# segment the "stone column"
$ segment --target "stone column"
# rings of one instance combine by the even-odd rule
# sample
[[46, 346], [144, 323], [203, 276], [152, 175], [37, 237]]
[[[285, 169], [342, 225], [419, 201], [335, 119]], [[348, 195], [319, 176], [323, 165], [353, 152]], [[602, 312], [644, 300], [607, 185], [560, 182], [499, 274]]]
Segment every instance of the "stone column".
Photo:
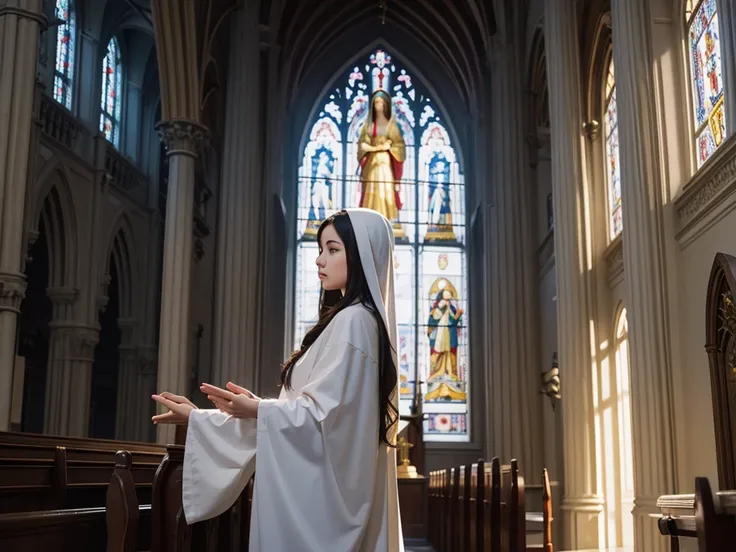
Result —
[[150, 402], [150, 398], [138, 394], [138, 359], [137, 348], [132, 342], [132, 336], [136, 320], [128, 318], [118, 318], [118, 325], [122, 336], [119, 348], [118, 375], [115, 438], [121, 440], [136, 440], [136, 415], [141, 409], [142, 401]]
[[47, 369], [44, 433], [62, 436], [84, 437], [88, 435], [89, 426], [91, 382], [95, 348], [98, 341], [99, 329], [73, 320], [73, 310], [79, 294], [78, 290], [64, 287], [47, 289], [48, 295], [53, 305], [52, 320], [49, 325], [50, 331], [50, 342]]
[[263, 133], [260, 128], [259, 117], [253, 117], [253, 106], [260, 105], [260, 46], [257, 3], [246, 3], [244, 7], [233, 13], [226, 107], [224, 149], [219, 200], [213, 353], [212, 373], [214, 384], [223, 385], [230, 380], [249, 388], [254, 388], [258, 366], [260, 331], [263, 323], [259, 316], [261, 299], [260, 274], [263, 268], [262, 258], [263, 244], [262, 226], [265, 208], [261, 168]]
[[[157, 123], [157, 129], [166, 145], [169, 164], [168, 186], [164, 238], [163, 269], [157, 387], [159, 392], [166, 391], [185, 395], [189, 394], [189, 336], [190, 286], [193, 233], [193, 200], [195, 173], [195, 162], [198, 151], [207, 134], [206, 128], [196, 122], [187, 120], [173, 120]], [[162, 443], [173, 442], [174, 426], [162, 425], [158, 427], [158, 441]]]
[[551, 129], [551, 164], [554, 214], [554, 240], [557, 289], [558, 356], [562, 382], [562, 406], [564, 425], [563, 449], [565, 486], [562, 507], [564, 512], [564, 549], [595, 549], [599, 547], [599, 531], [603, 502], [597, 487], [595, 442], [592, 405], [592, 352], [590, 321], [594, 319], [591, 312], [591, 292], [589, 246], [589, 229], [586, 225], [586, 184], [583, 171], [584, 161], [581, 103], [579, 92], [581, 86], [577, 20], [574, 0], [545, 0], [545, 37]]
[[540, 483], [544, 452], [542, 426], [537, 347], [538, 277], [536, 267], [535, 249], [532, 244], [532, 218], [535, 202], [531, 193], [527, 165], [522, 108], [523, 94], [517, 47], [511, 40], [499, 40], [494, 46], [491, 71], [492, 139], [493, 148], [490, 181], [493, 187], [493, 205], [490, 215], [490, 294], [491, 298], [489, 400], [489, 451], [506, 462], [515, 456], [520, 462], [528, 482]]
[[135, 394], [143, 401], [142, 406], [135, 412], [136, 426], [135, 440], [145, 441], [149, 441], [155, 438], [154, 427], [151, 422], [151, 418], [155, 412], [155, 404], [148, 398], [156, 391], [157, 377], [156, 361], [157, 351], [156, 347], [150, 346], [143, 346], [138, 349], [137, 379], [138, 389]]
[[0, 95], [0, 192], [0, 430], [9, 430], [13, 370], [16, 347], [16, 324], [21, 301], [25, 293], [26, 284], [23, 272], [22, 231], [33, 108], [35, 75], [40, 29], [47, 23], [42, 13], [41, 0], [0, 0]]
[[628, 303], [629, 342], [635, 486], [634, 520], [636, 549], [647, 552], [668, 549], [668, 542], [658, 532], [656, 520], [648, 517], [648, 513], [657, 513], [656, 502], [658, 495], [675, 493], [675, 461], [671, 383], [672, 379], [668, 339], [667, 284], [665, 273], [662, 186], [659, 153], [655, 79], [652, 70], [653, 51], [650, 40], [652, 27], [649, 2], [612, 1], [614, 54], [616, 74], [623, 212], [623, 251]]
[[721, 38], [722, 67], [725, 92], [725, 98], [724, 102], [726, 122], [726, 132], [729, 137], [736, 133], [736, 2], [732, 0], [716, 0]]

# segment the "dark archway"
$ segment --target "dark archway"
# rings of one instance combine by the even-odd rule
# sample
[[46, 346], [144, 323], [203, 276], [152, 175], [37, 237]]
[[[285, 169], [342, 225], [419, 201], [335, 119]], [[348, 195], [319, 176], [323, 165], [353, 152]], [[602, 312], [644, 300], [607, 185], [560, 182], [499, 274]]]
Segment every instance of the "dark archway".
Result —
[[117, 396], [119, 365], [120, 360], [119, 349], [121, 341], [121, 333], [118, 323], [120, 315], [120, 301], [118, 267], [113, 256], [110, 258], [110, 280], [108, 286], [108, 300], [107, 307], [99, 315], [100, 328], [99, 341], [96, 347], [92, 373], [89, 433], [90, 437], [115, 439]]
[[50, 331], [49, 326], [52, 316], [52, 304], [47, 293], [50, 272], [48, 244], [45, 225], [42, 219], [38, 229], [39, 235], [29, 252], [26, 268], [27, 287], [25, 297], [21, 304], [21, 314], [19, 318], [19, 331], [18, 356], [23, 357], [25, 362], [22, 411], [20, 428], [22, 432], [42, 433], [44, 424], [45, 398]]

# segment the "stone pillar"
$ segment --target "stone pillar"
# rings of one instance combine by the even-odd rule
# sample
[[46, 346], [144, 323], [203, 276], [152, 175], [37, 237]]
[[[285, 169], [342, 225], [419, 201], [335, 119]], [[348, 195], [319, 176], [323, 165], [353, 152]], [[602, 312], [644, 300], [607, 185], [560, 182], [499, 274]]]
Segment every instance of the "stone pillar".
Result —
[[732, 0], [716, 0], [721, 38], [722, 67], [725, 92], [725, 97], [724, 101], [726, 122], [726, 132], [729, 137], [736, 133], [736, 3]]
[[[157, 129], [167, 147], [169, 170], [164, 240], [163, 266], [157, 388], [159, 392], [166, 391], [185, 395], [189, 393], [189, 336], [190, 286], [193, 233], [193, 202], [196, 155], [207, 134], [206, 128], [196, 122], [187, 120], [173, 120], [157, 123]], [[174, 426], [162, 425], [158, 427], [158, 441], [163, 444], [173, 442]]]
[[122, 337], [119, 349], [118, 375], [115, 438], [121, 440], [136, 440], [136, 415], [141, 409], [143, 401], [151, 401], [149, 397], [138, 395], [138, 359], [137, 348], [132, 342], [132, 336], [136, 320], [128, 318], [119, 318], [118, 324]]
[[74, 305], [79, 295], [78, 289], [60, 288], [48, 288], [48, 295], [53, 305], [52, 320], [49, 325], [50, 331], [50, 341], [47, 373], [44, 432], [50, 434], [62, 436], [84, 437], [88, 435], [89, 426], [91, 381], [95, 347], [98, 341], [99, 329], [73, 320]]
[[226, 107], [224, 148], [219, 203], [212, 375], [215, 385], [223, 385], [230, 380], [249, 388], [254, 388], [258, 366], [260, 331], [263, 323], [259, 316], [261, 299], [260, 274], [263, 268], [262, 255], [264, 239], [262, 229], [265, 205], [261, 168], [263, 133], [260, 128], [259, 117], [253, 117], [253, 106], [259, 105], [260, 45], [257, 3], [247, 3], [233, 15]]
[[[78, 92], [77, 111], [78, 117], [94, 132], [99, 132], [100, 124], [100, 109], [102, 74], [102, 60], [106, 52], [100, 52], [100, 46], [99, 37], [92, 33], [91, 29], [78, 24], [79, 31], [78, 38], [79, 42], [76, 73], [79, 80], [79, 85], [75, 87], [75, 93]], [[77, 22], [81, 19], [78, 13]]]
[[135, 394], [143, 401], [142, 406], [135, 412], [136, 424], [135, 440], [145, 441], [147, 442], [155, 438], [154, 427], [151, 422], [151, 418], [155, 412], [155, 404], [148, 398], [156, 391], [157, 379], [156, 359], [157, 353], [156, 347], [150, 346], [143, 346], [138, 348], [138, 361], [137, 368], [138, 374], [137, 383], [139, 387]]
[[614, 0], [612, 4], [613, 39], [616, 74], [623, 212], [623, 251], [628, 303], [629, 342], [634, 462], [635, 498], [634, 514], [636, 550], [650, 552], [667, 550], [668, 542], [660, 536], [655, 519], [649, 518], [648, 514], [657, 512], [656, 503], [658, 495], [675, 493], [675, 461], [671, 383], [672, 379], [668, 339], [667, 284], [665, 273], [662, 186], [659, 153], [655, 79], [652, 70], [653, 51], [650, 40], [652, 26], [649, 3]]
[[592, 406], [592, 351], [590, 325], [592, 320], [589, 242], [589, 229], [586, 225], [586, 184], [583, 171], [584, 161], [581, 103], [579, 92], [581, 86], [577, 20], [574, 0], [545, 0], [545, 37], [551, 131], [551, 164], [554, 214], [554, 238], [557, 299], [558, 355], [562, 383], [562, 408], [564, 423], [564, 436], [563, 440], [565, 489], [562, 504], [564, 514], [563, 549], [595, 549], [599, 547], [599, 531], [603, 502], [597, 487], [595, 441]]
[[21, 301], [25, 293], [26, 284], [23, 272], [22, 231], [33, 108], [35, 75], [40, 29], [47, 23], [42, 13], [41, 0], [0, 0], [0, 95], [0, 192], [0, 430], [9, 430], [13, 371], [16, 347], [16, 323]]
[[532, 244], [532, 207], [536, 203], [532, 194], [528, 175], [522, 110], [523, 92], [516, 45], [510, 42], [497, 41], [492, 55], [491, 86], [493, 160], [491, 166], [491, 179], [494, 199], [489, 221], [490, 229], [490, 319], [489, 429], [489, 451], [506, 462], [515, 457], [520, 461], [526, 480], [540, 484], [544, 450], [544, 437], [542, 433], [541, 400], [539, 393], [538, 336], [538, 277], [536, 267], [535, 249]]

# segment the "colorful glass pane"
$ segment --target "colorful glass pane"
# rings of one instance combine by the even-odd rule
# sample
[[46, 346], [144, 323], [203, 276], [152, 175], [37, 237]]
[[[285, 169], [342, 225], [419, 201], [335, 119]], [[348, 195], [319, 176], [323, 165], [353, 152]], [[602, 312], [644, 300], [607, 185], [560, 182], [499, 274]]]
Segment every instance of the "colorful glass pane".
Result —
[[609, 64], [609, 70], [606, 84], [605, 115], [605, 121], [604, 125], [607, 181], [608, 189], [610, 239], [615, 238], [623, 229], [622, 215], [622, 203], [620, 173], [618, 127], [615, 82], [613, 65], [613, 59]]
[[53, 94], [54, 99], [68, 109], [72, 107], [73, 80], [74, 74], [75, 48], [76, 27], [75, 14], [69, 0], [57, 0], [55, 10], [55, 16], [65, 22], [57, 27], [56, 53]]
[[102, 66], [102, 88], [101, 99], [100, 130], [114, 146], [119, 147], [120, 143], [120, 126], [122, 102], [122, 66], [118, 41], [114, 36], [109, 42]]
[[[363, 195], [358, 143], [369, 114], [371, 97], [378, 88], [391, 95], [391, 114], [405, 147], [405, 155], [400, 178], [395, 181], [401, 204], [395, 226], [401, 226], [401, 235], [397, 235], [394, 261], [399, 341], [400, 413], [408, 413], [416, 399], [423, 400], [423, 410], [430, 414], [424, 426], [428, 441], [468, 441], [467, 296], [465, 243], [464, 180], [447, 126], [422, 85], [386, 51], [379, 49], [354, 65], [330, 88], [311, 127], [298, 171], [297, 240], [294, 339], [295, 348], [317, 317], [320, 287], [314, 262], [317, 255], [316, 233], [320, 220], [339, 209], [359, 206]], [[428, 377], [442, 368], [450, 369], [429, 384]], [[455, 294], [446, 299], [436, 297], [451, 291]], [[445, 388], [456, 389], [448, 395]]]
[[693, 109], [698, 168], [704, 163], [722, 142], [725, 135], [724, 91], [721, 58], [720, 33], [715, 0], [702, 0], [690, 14], [688, 26]]

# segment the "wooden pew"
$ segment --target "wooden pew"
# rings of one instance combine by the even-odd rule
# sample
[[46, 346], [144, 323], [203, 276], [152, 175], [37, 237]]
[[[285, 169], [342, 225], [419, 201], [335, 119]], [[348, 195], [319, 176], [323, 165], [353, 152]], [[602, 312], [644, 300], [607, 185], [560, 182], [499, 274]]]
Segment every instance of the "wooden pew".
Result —
[[111, 480], [108, 485], [106, 503], [107, 552], [136, 552], [140, 514], [139, 507], [135, 491], [135, 484], [131, 473], [132, 457], [128, 451], [119, 451], [116, 455], [115, 466]]
[[184, 516], [182, 500], [182, 480], [184, 453], [184, 447], [179, 445], [168, 445], [167, 453], [158, 470], [154, 480], [152, 509], [153, 523], [153, 530], [151, 552], [227, 551], [239, 552], [248, 548], [253, 485], [253, 479], [249, 482], [244, 491], [232, 507], [218, 517], [209, 520], [188, 525]]
[[676, 552], [680, 550], [680, 539], [697, 539], [699, 552], [718, 552], [732, 549], [736, 540], [736, 491], [721, 491], [713, 493], [707, 478], [695, 478], [695, 494], [677, 495], [666, 495], [658, 498], [657, 503], [661, 516], [657, 522], [661, 534], [670, 537], [670, 551]]
[[0, 514], [35, 511], [102, 507], [105, 503], [107, 487], [114, 469], [116, 453], [120, 450], [127, 450], [132, 456], [131, 474], [134, 481], [139, 503], [150, 503], [153, 477], [165, 454], [165, 447], [149, 444], [90, 439], [64, 438], [41, 435], [0, 432]]
[[0, 549], [4, 552], [46, 550], [57, 552], [75, 552], [81, 550], [106, 550], [110, 552], [131, 552], [149, 550], [151, 530], [151, 505], [138, 506], [131, 469], [131, 454], [121, 450], [116, 456], [116, 460], [107, 490], [107, 498], [105, 506], [86, 508], [74, 508], [0, 514]]
[[[543, 471], [543, 510], [541, 523], [530, 523], [527, 515], [524, 480], [516, 460], [512, 460], [509, 465], [501, 466], [499, 459], [495, 458], [489, 463], [482, 461], [474, 464], [429, 472], [429, 495], [430, 543], [437, 552], [442, 552], [459, 550], [473, 552], [524, 552], [541, 549], [547, 552], [553, 552], [552, 541], [552, 516], [551, 489], [547, 472]], [[530, 526], [543, 534], [543, 545], [527, 547], [526, 538]]]

